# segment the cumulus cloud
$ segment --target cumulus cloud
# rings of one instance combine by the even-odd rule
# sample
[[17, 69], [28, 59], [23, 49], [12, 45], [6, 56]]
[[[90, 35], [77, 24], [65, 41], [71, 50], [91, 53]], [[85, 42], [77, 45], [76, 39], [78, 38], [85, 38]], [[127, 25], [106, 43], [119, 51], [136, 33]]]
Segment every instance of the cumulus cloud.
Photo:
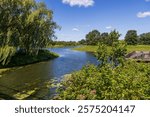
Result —
[[77, 6], [81, 7], [82, 6], [87, 7], [95, 5], [94, 4], [94, 0], [62, 0], [63, 3], [68, 4], [71, 6]]
[[107, 29], [112, 29], [112, 26], [106, 26], [108, 27], [104, 27]]
[[77, 31], [78, 33], [79, 29], [77, 28], [73, 28], [72, 31]]
[[150, 11], [146, 11], [148, 12], [139, 12], [137, 15], [138, 18], [144, 18], [150, 16]]

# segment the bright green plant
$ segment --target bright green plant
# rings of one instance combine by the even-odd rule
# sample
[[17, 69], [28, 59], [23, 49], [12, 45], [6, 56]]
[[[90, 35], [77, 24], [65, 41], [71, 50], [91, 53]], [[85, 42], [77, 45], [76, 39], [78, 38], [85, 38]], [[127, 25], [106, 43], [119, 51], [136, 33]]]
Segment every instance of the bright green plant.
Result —
[[100, 61], [100, 65], [99, 66], [89, 65], [84, 66], [81, 70], [74, 73], [70, 76], [69, 76], [60, 84], [62, 85], [59, 89], [59, 98], [57, 99], [66, 99], [73, 100], [77, 99], [86, 100], [84, 99], [90, 100], [94, 100], [92, 99], [99, 100], [135, 100], [146, 99], [150, 99], [150, 64], [148, 63], [138, 63], [134, 61], [129, 61], [131, 60], [125, 61], [125, 60], [124, 56], [126, 52], [126, 44], [124, 43], [113, 43], [112, 49], [109, 52], [106, 45], [100, 44], [97, 53], [98, 60]]

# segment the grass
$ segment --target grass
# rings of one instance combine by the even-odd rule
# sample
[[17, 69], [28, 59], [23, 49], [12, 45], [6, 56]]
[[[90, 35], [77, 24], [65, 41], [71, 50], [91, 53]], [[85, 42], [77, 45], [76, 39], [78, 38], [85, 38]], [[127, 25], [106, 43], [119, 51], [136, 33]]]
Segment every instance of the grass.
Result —
[[81, 51], [92, 52], [96, 52], [98, 48], [98, 46], [85, 45], [84, 46], [80, 46], [76, 48], [73, 48], [73, 50]]
[[[135, 51], [150, 51], [150, 45], [135, 45], [133, 46], [127, 46], [127, 52], [129, 53]], [[93, 46], [89, 45], [91, 46], [87, 45], [89, 46], [85, 45], [87, 46], [82, 46], [75, 48], [72, 49], [74, 50], [83, 51], [90, 52], [94, 52], [95, 54], [96, 50], [97, 52], [98, 46]]]
[[134, 46], [127, 46], [127, 50], [128, 52], [139, 51], [150, 51], [150, 45], [136, 45]]

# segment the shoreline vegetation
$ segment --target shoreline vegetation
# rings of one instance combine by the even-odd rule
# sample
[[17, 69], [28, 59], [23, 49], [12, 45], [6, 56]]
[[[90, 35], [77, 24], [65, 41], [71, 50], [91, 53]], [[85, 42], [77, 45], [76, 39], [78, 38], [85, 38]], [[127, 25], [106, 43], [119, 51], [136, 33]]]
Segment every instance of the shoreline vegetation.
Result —
[[[138, 35], [136, 30], [128, 30], [125, 36], [124, 40], [120, 41], [119, 39], [121, 35], [117, 30], [113, 30], [110, 32], [101, 32], [98, 30], [93, 30], [85, 35], [85, 39], [83, 39], [78, 42], [71, 41], [67, 42], [63, 41], [53, 41], [56, 39], [55, 30], [61, 28], [53, 19], [53, 11], [47, 8], [47, 6], [42, 2], [36, 2], [36, 0], [24, 0], [26, 1], [18, 0], [3, 0], [1, 3], [1, 10], [0, 14], [1, 18], [0, 23], [0, 68], [5, 68], [0, 70], [0, 76], [10, 70], [15, 70], [15, 67], [23, 66], [56, 58], [56, 57], [60, 56], [47, 50], [42, 50], [48, 46], [60, 47], [69, 46], [79, 46], [79, 47], [72, 49], [74, 50], [92, 52], [96, 55], [99, 65], [88, 65], [84, 66], [81, 70], [75, 72], [70, 75], [66, 76], [66, 80], [62, 81], [58, 90], [59, 95], [57, 99], [70, 100], [144, 100], [150, 100], [150, 63], [139, 63], [132, 60], [126, 60], [126, 54], [135, 51], [150, 51], [150, 32], [146, 32], [142, 34]], [[25, 97], [29, 95], [23, 95], [19, 93], [14, 95], [20, 99], [21, 99], [25, 96]], [[34, 94], [37, 89], [26, 91], [30, 95]], [[74, 64], [70, 63], [71, 67]], [[84, 46], [80, 46], [81, 45], [86, 45]]]
[[[53, 11], [47, 8], [47, 6], [42, 2], [38, 2], [35, 0], [29, 0], [25, 1], [19, 0], [12, 1], [8, 0], [5, 0], [0, 3], [1, 7], [0, 17], [1, 15], [0, 25], [0, 68], [7, 68], [21, 66], [48, 60], [53, 58], [58, 57], [58, 55], [48, 51], [49, 50], [43, 50], [43, 48], [45, 48], [56, 38], [55, 33], [55, 29], [60, 29], [60, 27], [53, 19]], [[0, 69], [0, 74], [5, 72], [9, 70], [10, 69]]]
[[59, 57], [59, 55], [55, 53], [51, 52], [48, 50], [39, 50], [39, 51], [38, 55], [35, 56], [34, 54], [34, 56], [26, 54], [18, 53], [17, 53], [13, 56], [12, 57], [9, 63], [9, 64], [2, 66], [4, 65], [0, 65], [0, 75], [4, 74], [4, 73], [17, 68], [18, 67], [20, 67], [36, 63], [46, 61]]
[[[61, 85], [58, 90], [59, 94], [59, 96], [55, 98], [57, 99], [64, 100], [149, 100], [150, 98], [150, 79], [149, 81], [150, 75], [150, 64], [148, 63], [139, 63], [134, 60], [126, 60], [125, 58], [125, 54], [130, 51], [133, 50], [131, 47], [126, 48], [126, 44], [119, 42], [114, 42], [108, 49], [108, 46], [104, 44], [100, 44], [97, 49], [96, 54], [97, 60], [101, 63], [97, 66], [89, 64], [85, 66], [80, 70], [73, 73], [65, 78], [61, 83]], [[84, 51], [88, 49], [91, 50], [90, 48], [94, 46], [85, 46], [83, 47], [87, 47]], [[94, 48], [93, 50], [89, 52], [95, 52]]]
[[[127, 53], [129, 53], [135, 51], [150, 51], [150, 45], [128, 45], [127, 48]], [[98, 46], [86, 45], [82, 45], [84, 46], [79, 46], [75, 48], [73, 48], [73, 50], [82, 51], [90, 52], [95, 53], [96, 53], [96, 52], [98, 48]], [[108, 46], [108, 48], [109, 48], [109, 47]]]

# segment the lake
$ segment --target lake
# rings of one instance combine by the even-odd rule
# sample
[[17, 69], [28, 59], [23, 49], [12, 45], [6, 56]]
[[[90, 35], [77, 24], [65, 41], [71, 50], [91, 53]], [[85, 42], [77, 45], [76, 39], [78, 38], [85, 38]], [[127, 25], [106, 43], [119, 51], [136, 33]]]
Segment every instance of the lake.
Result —
[[50, 88], [52, 80], [56, 85], [63, 79], [63, 77], [64, 75], [69, 74], [75, 71], [79, 70], [85, 65], [89, 63], [97, 65], [99, 63], [92, 53], [76, 51], [70, 49], [72, 48], [50, 48], [49, 50], [56, 53], [60, 55], [58, 58], [48, 61], [29, 65], [19, 68], [13, 71], [7, 73], [3, 75], [0, 79], [0, 92], [7, 95], [15, 97], [22, 95], [22, 98], [24, 95], [29, 95], [33, 93], [33, 95], [29, 96], [25, 99], [51, 99], [56, 93], [56, 87]]

